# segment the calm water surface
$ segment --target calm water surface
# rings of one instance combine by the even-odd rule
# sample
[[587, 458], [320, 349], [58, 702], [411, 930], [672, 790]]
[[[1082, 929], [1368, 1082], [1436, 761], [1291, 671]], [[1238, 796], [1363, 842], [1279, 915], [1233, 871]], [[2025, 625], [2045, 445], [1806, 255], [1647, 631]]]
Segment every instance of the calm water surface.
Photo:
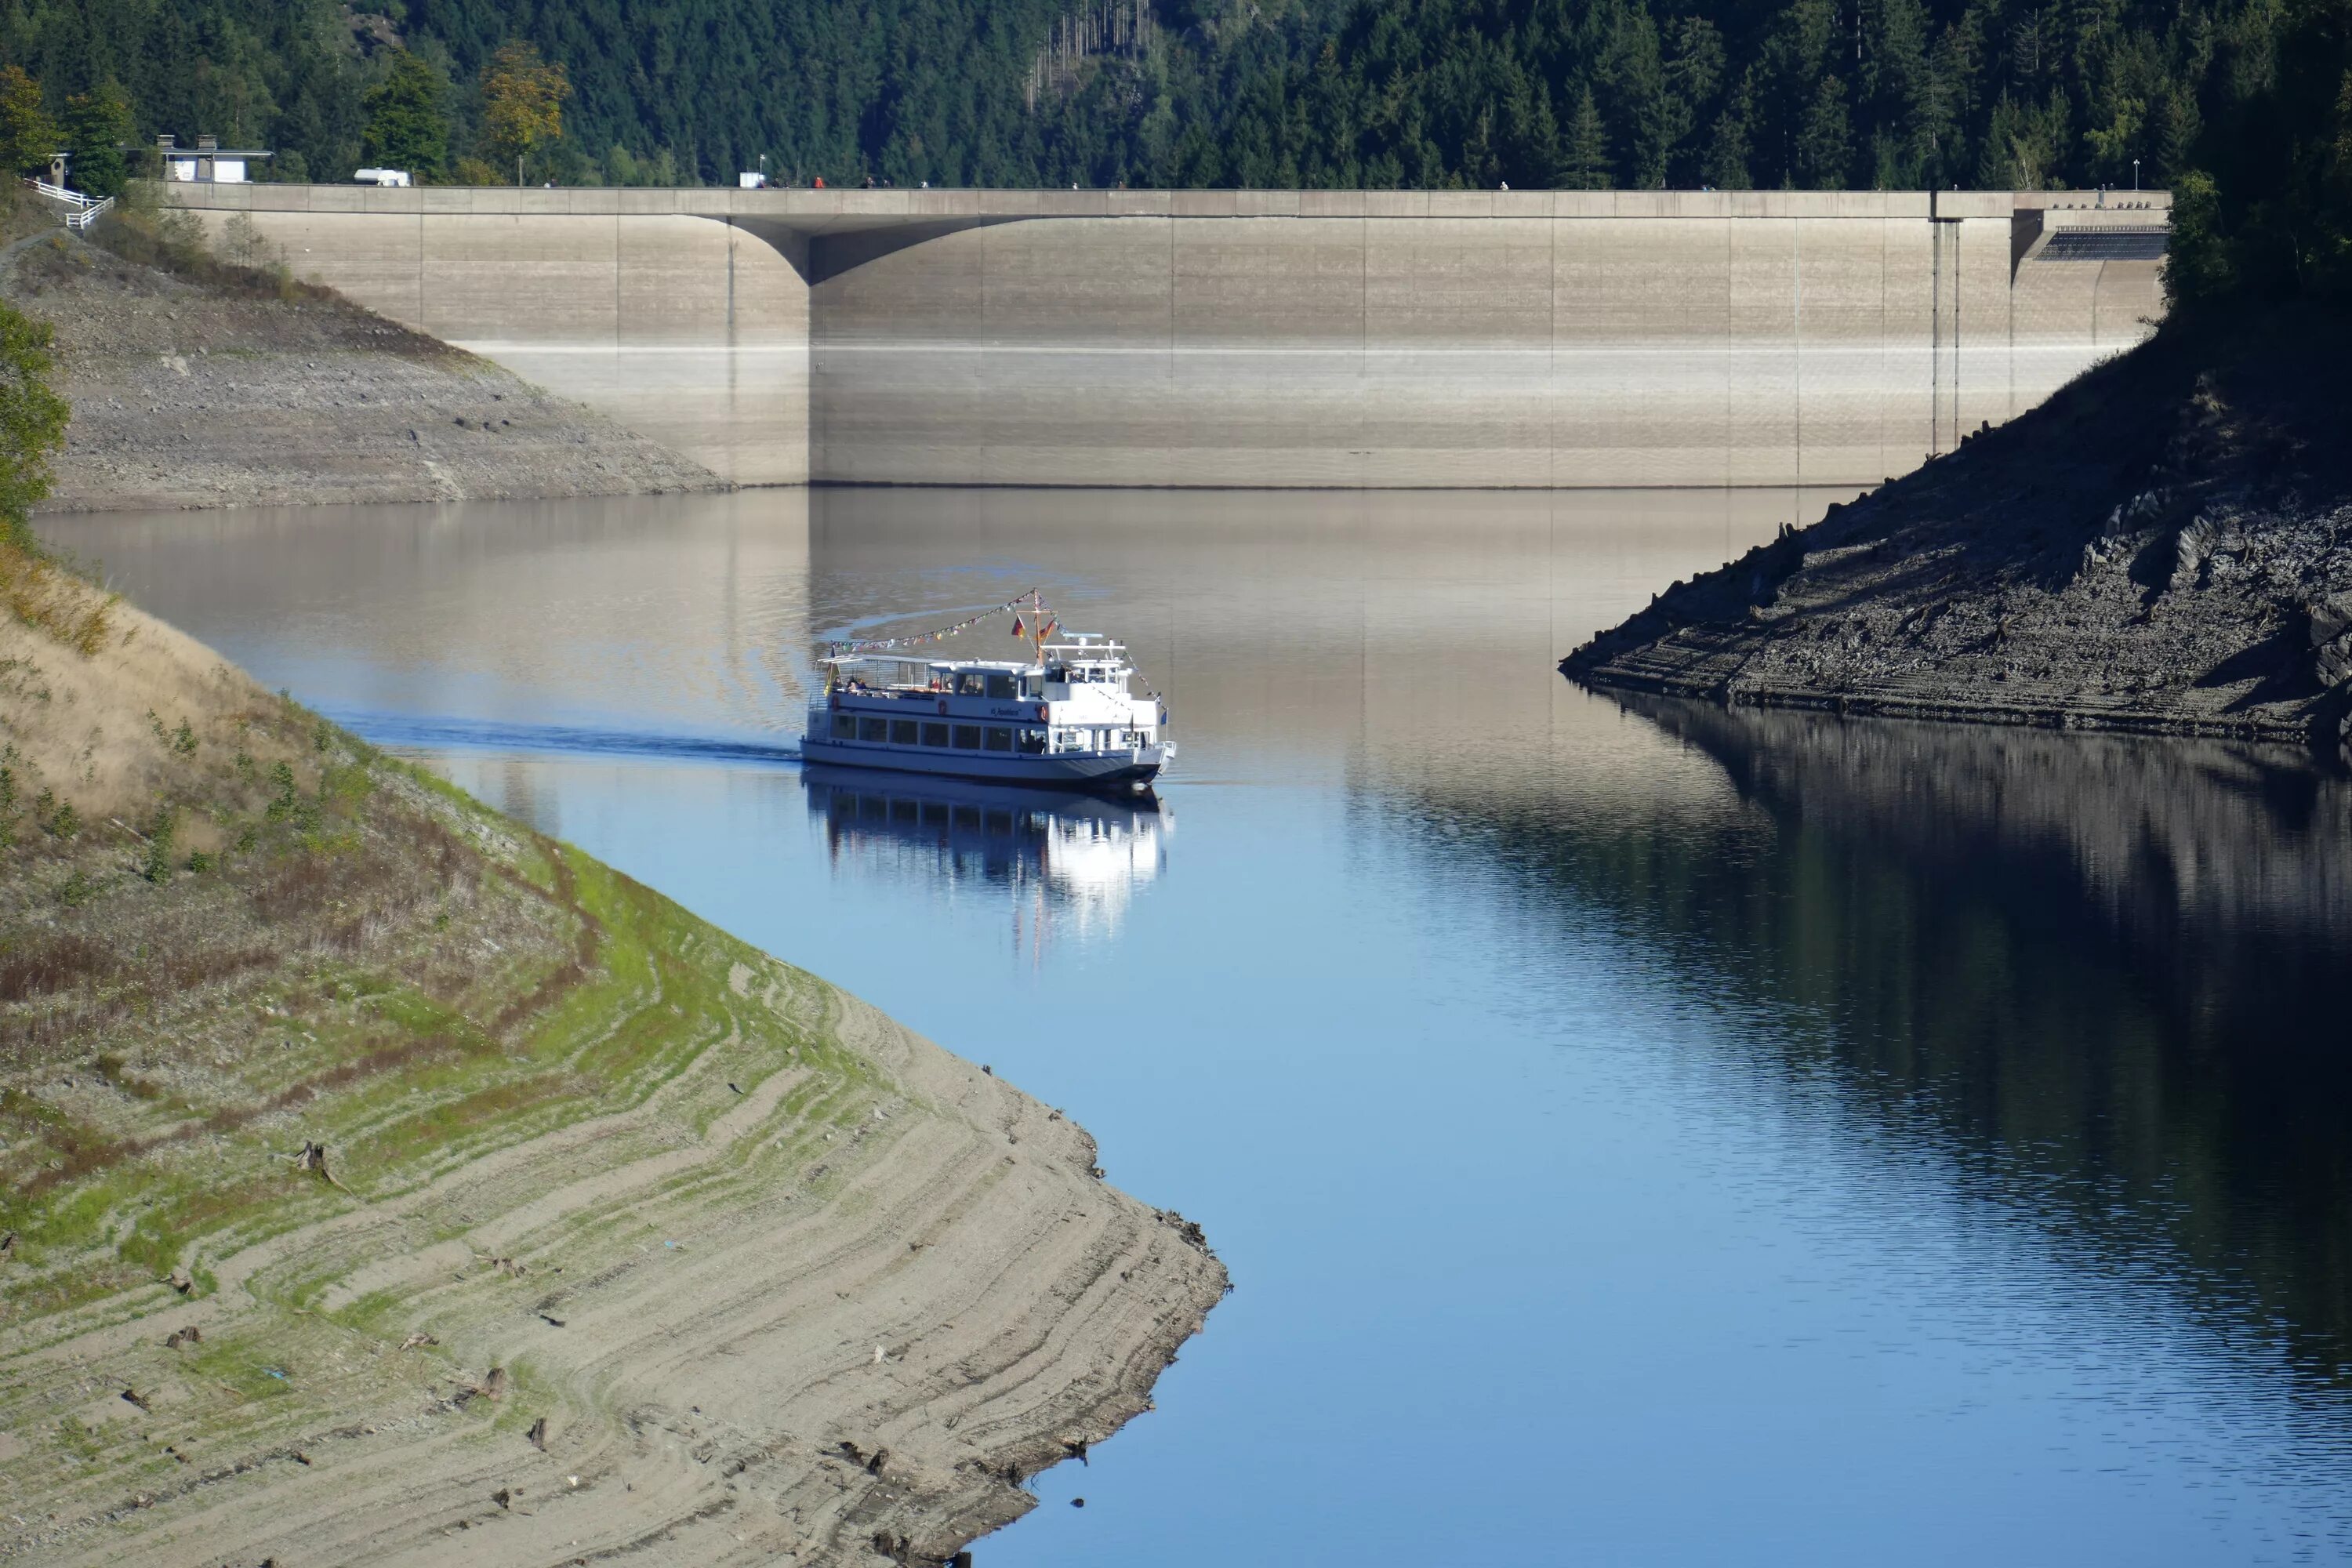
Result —
[[[295, 694], [878, 1005], [1086, 1122], [1118, 1184], [1202, 1221], [1239, 1286], [1160, 1386], [1160, 1406], [1094, 1457], [1040, 1478], [1046, 1506], [981, 1551], [989, 1564], [2327, 1563], [2352, 1556], [2352, 790], [2286, 753], [1618, 705], [1565, 685], [1552, 663], [1588, 633], [1830, 498], [1708, 494], [1305, 495], [860, 490], [608, 502], [172, 515], [56, 525], [139, 600]], [[1169, 702], [1184, 751], [1157, 809], [947, 800], [804, 780], [792, 754], [813, 637], [949, 620], [1040, 583], [1071, 626], [1124, 635]]]

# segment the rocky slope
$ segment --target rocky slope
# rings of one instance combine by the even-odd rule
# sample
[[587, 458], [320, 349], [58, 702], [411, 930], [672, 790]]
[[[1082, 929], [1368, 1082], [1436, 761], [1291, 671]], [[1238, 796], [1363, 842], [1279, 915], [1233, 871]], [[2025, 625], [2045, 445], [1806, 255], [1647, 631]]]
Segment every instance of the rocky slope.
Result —
[[1668, 589], [1642, 612], [1570, 655], [1562, 670], [1595, 687], [1708, 697], [1727, 703], [2340, 744], [2352, 707], [2352, 464], [2341, 372], [2352, 326], [2335, 313], [2298, 308], [2170, 327], [2149, 343], [2086, 374], [2043, 406], [1725, 568]]
[[1034, 1503], [1019, 1483], [1146, 1409], [1154, 1379], [1222, 1294], [1225, 1276], [1195, 1227], [1107, 1186], [1091, 1141], [1066, 1119], [809, 975], [747, 947], [575, 850], [537, 836], [269, 695], [188, 638], [36, 560], [0, 552], [0, 1559], [56, 1563], [937, 1563]]
[[58, 388], [73, 404], [74, 422], [48, 510], [74, 510], [622, 494], [725, 488], [709, 470], [578, 405], [554, 398], [497, 366], [315, 290], [223, 284], [233, 269], [214, 268], [212, 280], [133, 261], [58, 229], [47, 228], [0, 253], [0, 298], [57, 330]]

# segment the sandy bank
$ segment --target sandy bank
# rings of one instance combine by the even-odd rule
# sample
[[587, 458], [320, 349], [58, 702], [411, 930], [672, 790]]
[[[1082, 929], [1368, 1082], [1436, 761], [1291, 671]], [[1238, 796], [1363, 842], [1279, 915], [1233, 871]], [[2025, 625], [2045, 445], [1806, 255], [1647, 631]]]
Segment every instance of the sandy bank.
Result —
[[0, 253], [0, 298], [57, 330], [58, 390], [73, 404], [74, 420], [47, 510], [83, 510], [625, 494], [725, 488], [708, 469], [575, 404], [553, 397], [497, 366], [333, 298], [280, 298], [213, 285], [124, 259], [101, 247], [54, 229]]
[[1090, 1139], [1066, 1120], [814, 978], [748, 948], [628, 879], [315, 722], [167, 626], [12, 557], [7, 587], [21, 614], [0, 630], [8, 773], [0, 796], [0, 1559], [82, 1563], [937, 1562], [1034, 1504], [1019, 1482], [1145, 1409], [1155, 1377], [1223, 1292], [1225, 1276], [1195, 1228], [1106, 1185]]
[[1669, 587], [1646, 609], [1570, 655], [1562, 670], [1597, 687], [1697, 697], [1744, 705], [2339, 745], [2352, 719], [2352, 454], [2342, 439], [2347, 405], [2339, 371], [2352, 326], [2334, 313], [2306, 310], [2253, 314], [2175, 330], [2079, 379], [2045, 405], [1719, 571]]

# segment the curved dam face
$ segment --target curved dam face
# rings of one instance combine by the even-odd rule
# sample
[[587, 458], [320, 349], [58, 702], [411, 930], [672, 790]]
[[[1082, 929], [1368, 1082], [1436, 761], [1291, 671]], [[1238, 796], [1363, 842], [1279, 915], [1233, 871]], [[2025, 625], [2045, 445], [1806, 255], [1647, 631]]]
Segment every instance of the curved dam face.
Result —
[[2086, 366], [2146, 337], [2158, 317], [2167, 195], [2036, 193], [1559, 193], [519, 191], [254, 185], [170, 188], [216, 227], [239, 209], [299, 274], [595, 406], [742, 483], [1496, 487], [1872, 485], [2032, 405]]

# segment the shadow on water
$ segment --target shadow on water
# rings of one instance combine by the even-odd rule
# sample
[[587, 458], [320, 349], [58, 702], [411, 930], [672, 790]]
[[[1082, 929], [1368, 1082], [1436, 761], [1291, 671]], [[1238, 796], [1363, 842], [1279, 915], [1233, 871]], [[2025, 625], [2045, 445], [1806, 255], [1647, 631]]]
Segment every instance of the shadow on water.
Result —
[[1624, 706], [1723, 768], [1741, 803], [1733, 813], [1598, 822], [1535, 796], [1434, 800], [1446, 826], [1486, 836], [1544, 908], [1591, 908], [1661, 946], [1708, 990], [1772, 1012], [1773, 1072], [1834, 1083], [1850, 1108], [1908, 1141], [1927, 1137], [1973, 1193], [2036, 1218], [2072, 1266], [2184, 1296], [2193, 1317], [2229, 1335], [2273, 1336], [2315, 1391], [2352, 1387], [2352, 1143], [2342, 1133], [2352, 1090], [2352, 784], [2288, 750], [1847, 720], [1638, 698]]

